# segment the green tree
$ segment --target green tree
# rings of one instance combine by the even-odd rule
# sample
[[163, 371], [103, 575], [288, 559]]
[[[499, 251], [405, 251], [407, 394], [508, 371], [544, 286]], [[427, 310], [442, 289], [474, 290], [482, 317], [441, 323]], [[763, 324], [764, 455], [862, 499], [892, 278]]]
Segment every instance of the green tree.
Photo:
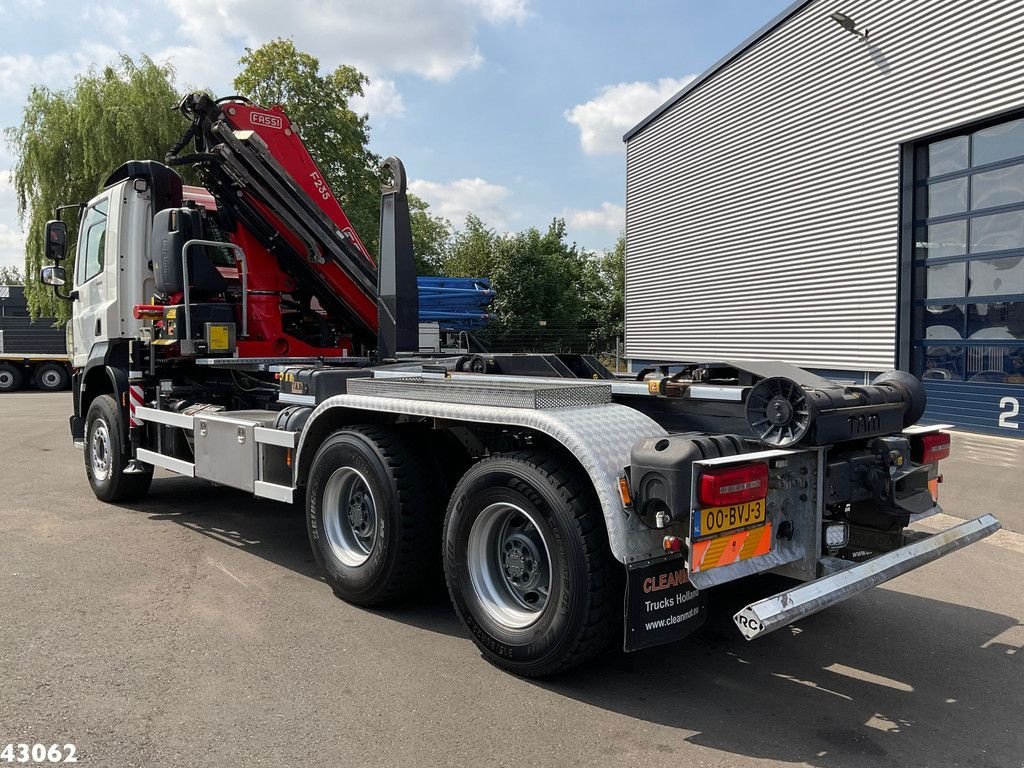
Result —
[[516, 233], [498, 234], [478, 217], [470, 214], [463, 229], [454, 234], [441, 270], [445, 275], [490, 277], [497, 295], [494, 306], [498, 321], [481, 335], [496, 348], [512, 351], [551, 350], [605, 351], [608, 347], [607, 332], [610, 288], [604, 265], [606, 256], [582, 249], [568, 241], [565, 221], [556, 217], [545, 231], [532, 228]]
[[453, 235], [453, 225], [445, 218], [432, 215], [429, 211], [429, 205], [420, 198], [410, 193], [408, 197], [413, 244], [418, 275], [436, 275], [441, 274], [449, 252]]
[[[70, 305], [54, 297], [52, 290], [38, 282], [39, 268], [45, 264], [43, 245], [44, 226], [58, 205], [88, 201], [98, 190], [111, 171], [129, 159], [163, 159], [168, 148], [179, 138], [185, 126], [180, 116], [169, 108], [178, 102], [172, 69], [143, 56], [137, 61], [123, 55], [117, 65], [91, 70], [77, 77], [72, 87], [58, 92], [39, 85], [30, 90], [20, 126], [5, 131], [16, 158], [14, 181], [19, 215], [28, 225], [26, 252], [26, 294], [33, 316], [54, 316], [66, 321]], [[74, 242], [76, 221], [65, 213], [70, 226], [69, 241]], [[75, 259], [72, 252], [66, 264], [70, 271]]]
[[255, 49], [247, 48], [240, 61], [242, 69], [234, 80], [235, 92], [265, 106], [280, 105], [287, 113], [362, 240], [372, 252], [376, 252], [379, 218], [381, 158], [368, 149], [369, 132], [368, 115], [356, 113], [349, 104], [352, 99], [363, 95], [368, 78], [354, 67], [343, 65], [323, 74], [317, 58], [296, 48], [292, 40], [276, 39]]
[[599, 260], [599, 269], [604, 295], [601, 311], [603, 316], [603, 324], [602, 333], [606, 339], [610, 339], [610, 348], [614, 347], [614, 340], [623, 336], [624, 328], [625, 264], [625, 250], [626, 246], [624, 233], [620, 233], [614, 248], [603, 253]]
[[24, 285], [24, 279], [20, 269], [14, 265], [0, 265], [0, 285]]
[[453, 236], [442, 264], [441, 274], [452, 277], [492, 277], [495, 268], [496, 248], [499, 237], [494, 230], [489, 227], [475, 214], [469, 213], [466, 218], [463, 229]]

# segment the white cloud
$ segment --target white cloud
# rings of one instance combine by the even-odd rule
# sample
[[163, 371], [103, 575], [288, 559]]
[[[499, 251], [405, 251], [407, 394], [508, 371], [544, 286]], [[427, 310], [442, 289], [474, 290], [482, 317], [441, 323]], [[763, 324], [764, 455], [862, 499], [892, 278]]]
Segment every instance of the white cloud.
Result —
[[119, 55], [117, 50], [103, 44], [85, 43], [73, 52], [62, 52], [39, 56], [27, 54], [0, 54], [0, 96], [21, 103], [32, 84], [44, 84], [53, 90], [69, 86], [76, 74], [84, 72], [92, 65], [100, 66], [115, 61]]
[[622, 83], [604, 87], [598, 96], [565, 112], [565, 118], [579, 128], [581, 145], [584, 152], [591, 155], [616, 153], [623, 150], [622, 135], [657, 107], [694, 79], [696, 75], [689, 75], [682, 78], [662, 78], [655, 82], [642, 82]]
[[364, 90], [363, 98], [356, 97], [349, 106], [358, 113], [368, 113], [371, 118], [396, 117], [402, 116], [405, 111], [404, 101], [393, 80], [377, 78], [371, 80]]
[[16, 201], [11, 171], [3, 169], [0, 173], [0, 266], [13, 265], [24, 267], [24, 245], [25, 239], [17, 220], [16, 211]]
[[393, 0], [387, 3], [367, 3], [363, 0], [295, 0], [288, 5], [286, 27], [282, 28], [282, 8], [279, 0], [222, 0], [217, 3], [196, 3], [192, 0], [168, 0], [168, 8], [179, 18], [179, 36], [185, 39], [203, 39], [203, 54], [229, 47], [221, 44], [227, 39], [241, 39], [246, 45], [255, 46], [286, 33], [299, 47], [316, 55], [325, 67], [332, 68], [341, 62], [352, 64], [370, 74], [408, 72], [439, 81], [449, 80], [462, 70], [476, 68], [483, 60], [476, 43], [476, 26], [480, 19], [496, 23], [521, 21], [527, 14], [526, 0]]
[[92, 3], [83, 7], [81, 14], [83, 25], [87, 27], [92, 34], [125, 50], [138, 46], [138, 38], [132, 34], [137, 33], [139, 22], [139, 10], [135, 8], [123, 10], [111, 4]]
[[506, 228], [511, 220], [517, 217], [509, 212], [507, 205], [509, 191], [506, 187], [488, 182], [480, 178], [464, 178], [445, 183], [422, 180], [414, 180], [408, 185], [411, 192], [424, 200], [430, 205], [432, 214], [443, 216], [458, 226], [464, 222], [467, 213], [471, 212], [479, 216], [486, 224], [501, 229]]
[[518, 24], [523, 23], [529, 15], [526, 0], [466, 0], [467, 4], [477, 7], [487, 21], [498, 24], [507, 21], [512, 21]]
[[24, 269], [24, 249], [25, 239], [21, 230], [0, 222], [0, 266], [16, 266], [20, 269]]
[[43, 15], [44, 5], [44, 0], [14, 0], [13, 3], [0, 3], [0, 17], [12, 11], [22, 16], [27, 16], [33, 18], [37, 18]]
[[175, 82], [180, 93], [192, 88], [211, 88], [217, 95], [226, 95], [232, 93], [231, 82], [233, 74], [237, 69], [237, 55], [225, 46], [214, 52], [193, 45], [173, 45], [158, 50], [150, 55], [157, 64], [169, 64], [175, 73]]
[[568, 226], [575, 229], [599, 229], [617, 233], [623, 229], [625, 224], [625, 211], [623, 206], [604, 201], [598, 209], [569, 209], [563, 214]]

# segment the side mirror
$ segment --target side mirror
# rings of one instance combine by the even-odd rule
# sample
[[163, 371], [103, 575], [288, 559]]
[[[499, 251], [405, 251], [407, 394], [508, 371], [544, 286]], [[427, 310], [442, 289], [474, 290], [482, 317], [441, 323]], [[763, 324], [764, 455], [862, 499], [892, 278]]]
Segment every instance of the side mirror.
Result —
[[59, 287], [66, 285], [66, 270], [60, 266], [47, 266], [42, 268], [41, 273], [41, 281], [48, 286]]
[[65, 222], [58, 220], [51, 220], [46, 223], [46, 254], [47, 258], [53, 261], [58, 262], [65, 258], [67, 249], [67, 226]]

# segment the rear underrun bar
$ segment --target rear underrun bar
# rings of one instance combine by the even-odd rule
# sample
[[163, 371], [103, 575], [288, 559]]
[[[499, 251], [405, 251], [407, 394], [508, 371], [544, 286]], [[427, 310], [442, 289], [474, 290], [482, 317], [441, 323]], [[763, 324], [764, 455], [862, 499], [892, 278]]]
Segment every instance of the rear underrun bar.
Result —
[[744, 638], [752, 640], [843, 601], [865, 590], [908, 572], [988, 536], [997, 531], [1002, 526], [994, 516], [986, 514], [977, 518], [840, 571], [751, 604], [736, 613], [733, 618]]

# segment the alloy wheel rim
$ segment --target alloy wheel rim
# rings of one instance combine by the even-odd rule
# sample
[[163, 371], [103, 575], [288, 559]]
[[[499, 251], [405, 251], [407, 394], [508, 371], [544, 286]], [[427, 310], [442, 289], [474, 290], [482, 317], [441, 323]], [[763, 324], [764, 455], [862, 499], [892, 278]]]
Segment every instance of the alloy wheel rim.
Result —
[[335, 557], [346, 566], [357, 567], [365, 563], [373, 552], [377, 544], [380, 519], [377, 510], [377, 505], [371, 489], [364, 475], [353, 467], [343, 467], [334, 471], [325, 484], [323, 509], [325, 535], [331, 550]]
[[469, 534], [467, 549], [468, 569], [473, 589], [484, 612], [499, 625], [510, 630], [522, 630], [538, 622], [548, 603], [551, 589], [551, 559], [548, 543], [534, 516], [518, 505], [507, 502], [498, 502], [485, 507], [474, 521]]
[[112, 464], [111, 442], [108, 428], [106, 422], [99, 421], [94, 425], [92, 439], [90, 445], [90, 455], [93, 474], [98, 481], [105, 481], [109, 476]]

